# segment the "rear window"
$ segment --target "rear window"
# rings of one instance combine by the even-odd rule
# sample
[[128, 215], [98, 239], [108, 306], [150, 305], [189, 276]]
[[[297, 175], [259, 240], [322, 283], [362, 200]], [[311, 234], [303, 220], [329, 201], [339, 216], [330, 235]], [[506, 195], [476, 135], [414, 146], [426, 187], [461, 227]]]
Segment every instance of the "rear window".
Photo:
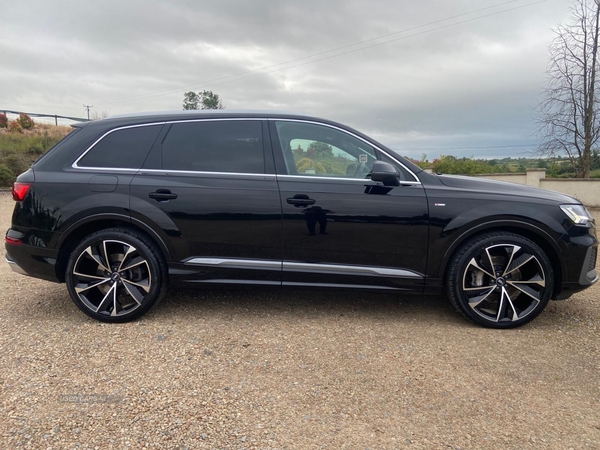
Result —
[[163, 125], [152, 125], [150, 126], [145, 126], [122, 129], [111, 132], [94, 145], [82, 158], [77, 161], [77, 167], [94, 168], [118, 168], [139, 169], [142, 165], [150, 149]]

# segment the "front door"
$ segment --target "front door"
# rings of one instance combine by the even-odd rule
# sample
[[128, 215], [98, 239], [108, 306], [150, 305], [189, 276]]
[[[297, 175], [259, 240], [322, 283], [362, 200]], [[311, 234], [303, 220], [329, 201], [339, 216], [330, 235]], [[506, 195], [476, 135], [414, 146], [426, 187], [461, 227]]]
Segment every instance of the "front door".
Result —
[[[290, 286], [319, 286], [362, 287], [405, 290], [419, 290], [423, 288], [427, 254], [428, 212], [424, 189], [416, 177], [395, 160], [361, 138], [330, 125], [294, 120], [272, 120], [270, 127], [275, 156], [283, 215], [283, 284]], [[383, 159], [396, 165], [403, 179], [400, 186], [386, 186], [370, 180], [369, 173], [374, 161]]]

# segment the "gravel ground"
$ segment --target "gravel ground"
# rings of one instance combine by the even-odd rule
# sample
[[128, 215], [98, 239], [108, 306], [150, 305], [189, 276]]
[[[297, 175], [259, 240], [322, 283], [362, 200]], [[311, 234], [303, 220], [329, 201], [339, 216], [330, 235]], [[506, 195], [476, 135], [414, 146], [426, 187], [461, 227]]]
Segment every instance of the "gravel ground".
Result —
[[[13, 274], [5, 263], [0, 264], [1, 350], [0, 354], [1, 448], [71, 449], [76, 448], [302, 449], [306, 448], [435, 449], [600, 449], [600, 284], [563, 302], [552, 302], [543, 314], [530, 324], [513, 331], [486, 330], [470, 324], [453, 311], [445, 299], [374, 294], [288, 293], [201, 292], [174, 290], [158, 308], [138, 322], [116, 325], [101, 324], [80, 313], [68, 297], [64, 286]], [[9, 225], [13, 204], [7, 193], [0, 193], [0, 221], [5, 230]]]

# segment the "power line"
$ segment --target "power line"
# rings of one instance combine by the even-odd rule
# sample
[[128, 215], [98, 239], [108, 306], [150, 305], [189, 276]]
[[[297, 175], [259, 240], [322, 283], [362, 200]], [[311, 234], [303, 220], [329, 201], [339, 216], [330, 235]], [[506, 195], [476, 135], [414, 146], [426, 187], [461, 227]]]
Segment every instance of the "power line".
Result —
[[[510, 0], [499, 4], [448, 17], [403, 30], [328, 50], [280, 63], [236, 74], [215, 78], [156, 92], [152, 94], [141, 95], [113, 101], [101, 102], [96, 103], [104, 105], [148, 98], [165, 95], [171, 92], [188, 88], [192, 86], [204, 85], [204, 87], [209, 87], [224, 84], [235, 81], [241, 81], [258, 76], [267, 75], [279, 71], [310, 64], [356, 52], [382, 45], [451, 27], [507, 12], [546, 2], [548, 0], [541, 0], [469, 19], [442, 26], [405, 36], [381, 42], [306, 62], [285, 67], [279, 67], [319, 56], [392, 36], [450, 20], [519, 1], [522, 0]], [[279, 68], [265, 72], [261, 72], [275, 67]], [[241, 77], [248, 74], [249, 76]]]

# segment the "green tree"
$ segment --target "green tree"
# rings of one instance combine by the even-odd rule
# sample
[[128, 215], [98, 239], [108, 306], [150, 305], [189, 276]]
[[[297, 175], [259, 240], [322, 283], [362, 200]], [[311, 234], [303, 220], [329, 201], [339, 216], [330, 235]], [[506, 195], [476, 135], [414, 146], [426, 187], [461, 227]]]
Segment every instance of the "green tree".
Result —
[[297, 148], [293, 150], [293, 154], [296, 160], [303, 158], [305, 153], [301, 146], [299, 144]]
[[224, 109], [224, 106], [221, 101], [218, 94], [216, 94], [211, 91], [204, 91], [197, 93], [190, 91], [184, 93], [183, 110], [195, 110]]
[[600, 169], [600, 153], [597, 149], [592, 152], [591, 158], [591, 162], [590, 169], [594, 170], [596, 169]]
[[495, 167], [482, 160], [477, 160], [470, 158], [461, 158], [459, 159], [453, 156], [445, 155], [441, 155], [440, 158], [434, 160], [432, 170], [437, 173], [453, 174], [472, 175], [488, 173], [493, 173]]
[[186, 110], [198, 110], [199, 108], [199, 99], [198, 94], [192, 91], [189, 91], [184, 93], [183, 109]]
[[332, 147], [328, 144], [324, 142], [314, 141], [310, 143], [307, 149], [307, 156], [314, 158], [329, 158], [333, 157], [333, 151]]

